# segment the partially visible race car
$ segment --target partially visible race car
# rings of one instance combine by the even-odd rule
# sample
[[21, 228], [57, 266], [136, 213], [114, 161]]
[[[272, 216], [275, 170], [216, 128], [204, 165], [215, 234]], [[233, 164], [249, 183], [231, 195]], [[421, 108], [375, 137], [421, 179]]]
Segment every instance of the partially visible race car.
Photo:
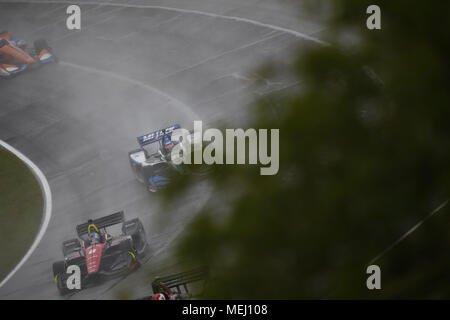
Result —
[[203, 293], [210, 277], [208, 268], [201, 267], [195, 269], [171, 275], [155, 277], [152, 283], [152, 287], [153, 295], [151, 295], [140, 298], [140, 300], [189, 300], [193, 298], [200, 297]]
[[150, 192], [156, 192], [167, 186], [171, 181], [175, 175], [188, 173], [195, 175], [202, 176], [211, 170], [211, 166], [206, 165], [186, 166], [183, 161], [174, 161], [179, 160], [184, 156], [175, 152], [177, 159], [173, 158], [172, 149], [179, 143], [182, 150], [186, 150], [186, 157], [190, 157], [193, 151], [201, 149], [202, 145], [201, 137], [196, 137], [193, 131], [188, 131], [180, 128], [180, 125], [177, 124], [172, 126], [152, 132], [137, 138], [140, 148], [129, 152], [129, 161], [132, 169], [138, 181], [146, 185]]
[[9, 78], [30, 68], [57, 61], [57, 60], [46, 40], [41, 39], [34, 41], [34, 47], [27, 49], [27, 43], [23, 40], [14, 38], [9, 31], [0, 32], [0, 77], [5, 78]]
[[181, 127], [177, 124], [167, 128], [155, 131], [137, 138], [140, 148], [129, 152], [129, 159], [131, 167], [138, 181], [146, 185], [149, 191], [155, 192], [166, 186], [171, 180], [176, 173], [183, 174], [185, 171], [182, 166], [176, 165], [171, 161], [170, 152], [173, 147], [177, 142], [172, 141], [172, 134]]
[[[76, 229], [79, 238], [64, 241], [62, 245], [64, 260], [53, 263], [53, 272], [55, 283], [61, 295], [76, 291], [70, 290], [67, 286], [67, 281], [71, 275], [67, 273], [68, 267], [75, 265], [79, 267], [81, 275], [80, 280], [82, 289], [96, 284], [103, 279], [110, 277], [119, 276], [132, 271], [138, 267], [141, 259], [145, 254], [148, 247], [145, 230], [140, 220], [136, 218], [131, 220], [125, 221], [124, 212], [122, 211], [78, 225]], [[108, 233], [106, 228], [111, 228], [122, 223], [120, 235], [113, 236]], [[98, 232], [98, 237], [91, 237], [90, 231], [94, 234]]]

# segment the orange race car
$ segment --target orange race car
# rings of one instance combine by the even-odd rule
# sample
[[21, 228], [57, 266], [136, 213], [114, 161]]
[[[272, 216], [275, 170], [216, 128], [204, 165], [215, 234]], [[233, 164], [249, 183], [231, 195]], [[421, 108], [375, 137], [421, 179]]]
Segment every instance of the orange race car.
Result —
[[11, 77], [33, 66], [37, 66], [48, 63], [57, 61], [56, 57], [53, 54], [51, 49], [45, 40], [41, 39], [34, 42], [34, 48], [28, 49], [28, 51], [26, 41], [13, 38], [9, 32], [5, 31], [0, 33], [0, 77], [7, 78]]

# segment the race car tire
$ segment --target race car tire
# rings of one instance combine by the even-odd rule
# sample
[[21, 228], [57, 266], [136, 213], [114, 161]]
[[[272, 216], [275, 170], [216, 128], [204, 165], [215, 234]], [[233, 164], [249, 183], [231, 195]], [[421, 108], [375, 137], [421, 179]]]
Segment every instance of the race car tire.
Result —
[[38, 53], [45, 49], [51, 51], [51, 49], [46, 40], [44, 39], [39, 39], [34, 42], [34, 47], [36, 51]]
[[122, 228], [122, 232], [127, 235], [132, 235], [137, 233], [142, 230], [143, 230], [143, 226], [139, 218], [135, 218], [135, 219], [128, 220], [124, 222]]
[[53, 275], [55, 276], [60, 274], [64, 274], [66, 270], [65, 269], [65, 262], [63, 261], [60, 261], [53, 263]]
[[142, 223], [139, 218], [130, 220], [123, 222], [122, 230], [123, 234], [131, 236], [133, 241], [133, 245], [136, 250], [139, 254], [143, 254], [147, 248], [148, 244], [147, 242], [146, 233]]
[[59, 261], [54, 263], [53, 264], [53, 268], [54, 280], [58, 290], [61, 296], [67, 295], [70, 291], [69, 289], [62, 285], [61, 284], [62, 279], [65, 279], [65, 262], [63, 261]]
[[141, 266], [139, 261], [136, 257], [134, 253], [130, 252], [128, 252], [128, 254], [131, 258], [131, 263], [129, 268], [131, 272], [132, 271], [137, 269]]
[[68, 240], [63, 242], [62, 247], [62, 249], [64, 257], [75, 251], [77, 251], [81, 249], [81, 245], [79, 240], [75, 238], [74, 239]]

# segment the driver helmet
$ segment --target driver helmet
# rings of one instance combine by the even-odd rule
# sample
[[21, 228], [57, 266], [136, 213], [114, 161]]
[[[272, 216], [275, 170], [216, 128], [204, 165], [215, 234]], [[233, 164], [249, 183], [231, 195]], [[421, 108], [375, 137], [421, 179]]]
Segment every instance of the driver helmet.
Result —
[[162, 143], [163, 141], [163, 146], [165, 149], [169, 149], [173, 147], [174, 145], [173, 141], [169, 138], [171, 137], [164, 137]]
[[101, 239], [100, 235], [96, 232], [91, 232], [89, 235], [90, 240], [93, 241], [100, 242], [101, 240]]

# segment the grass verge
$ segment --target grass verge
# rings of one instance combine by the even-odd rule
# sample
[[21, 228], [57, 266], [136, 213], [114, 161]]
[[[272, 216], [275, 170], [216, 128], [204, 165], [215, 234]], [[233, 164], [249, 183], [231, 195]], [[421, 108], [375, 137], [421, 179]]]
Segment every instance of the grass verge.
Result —
[[0, 283], [27, 252], [39, 230], [43, 209], [43, 200], [41, 191], [39, 185], [34, 176], [25, 164], [11, 153], [0, 147]]

